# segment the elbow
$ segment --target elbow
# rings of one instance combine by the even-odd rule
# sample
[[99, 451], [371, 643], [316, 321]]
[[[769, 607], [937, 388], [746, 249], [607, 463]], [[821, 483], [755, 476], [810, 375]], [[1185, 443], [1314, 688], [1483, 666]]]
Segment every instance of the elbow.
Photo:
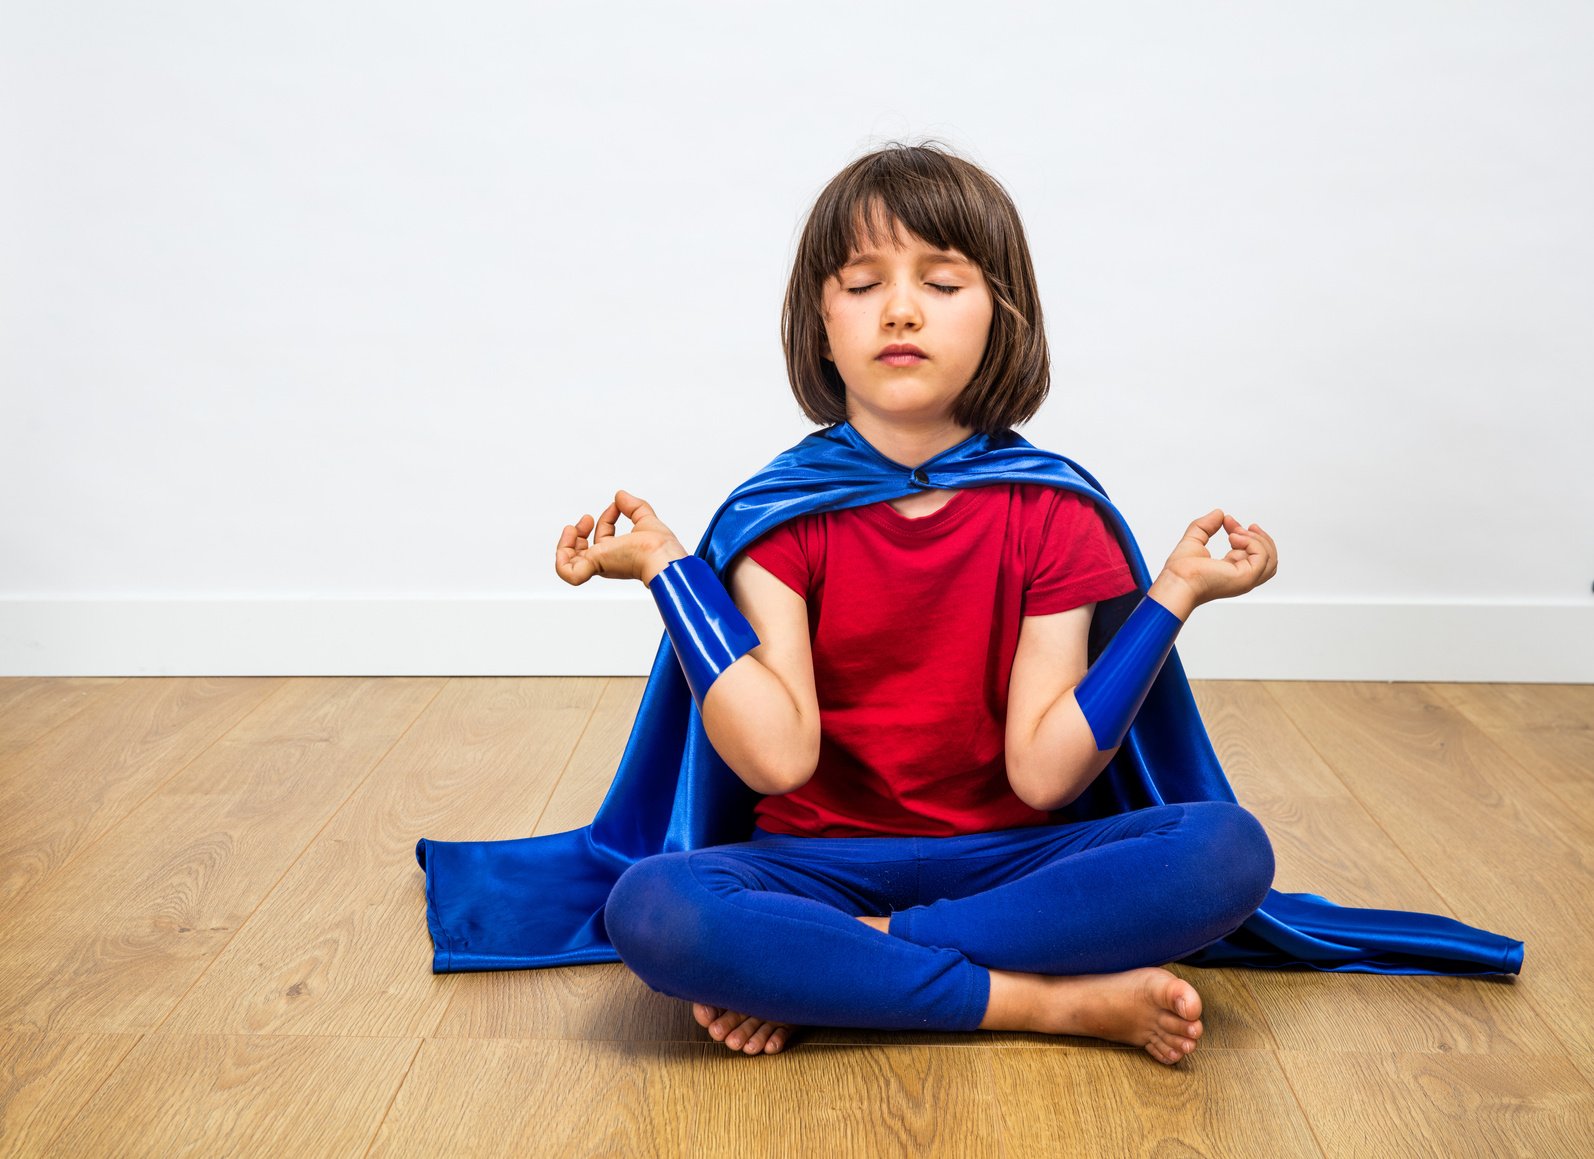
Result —
[[792, 746], [787, 755], [788, 759], [774, 777], [774, 783], [781, 786], [775, 795], [783, 795], [800, 789], [811, 780], [817, 769], [820, 753], [820, 742], [819, 729], [804, 729], [800, 742]]
[[802, 788], [812, 777], [815, 770], [815, 765], [795, 766], [789, 765], [766, 773], [765, 782], [771, 786], [764, 794], [771, 796], [782, 796]]
[[1015, 784], [1013, 791], [1025, 805], [1040, 812], [1051, 812], [1065, 807], [1073, 802], [1083, 790], [1077, 790], [1065, 795], [1054, 795], [1046, 797], [1027, 791], [1021, 791]]
[[1011, 791], [1028, 807], [1037, 811], [1046, 812], [1061, 807], [1061, 803], [1053, 803], [1036, 790], [1035, 783], [1012, 759], [1010, 754], [1007, 763], [1008, 780]]
[[1009, 763], [1009, 782], [1013, 792], [1027, 806], [1041, 812], [1050, 812], [1070, 806], [1082, 795], [1110, 763], [1119, 748], [1115, 747], [1104, 752], [1095, 750], [1089, 763], [1072, 776], [1057, 777], [1053, 768], [1051, 777], [1039, 777]]

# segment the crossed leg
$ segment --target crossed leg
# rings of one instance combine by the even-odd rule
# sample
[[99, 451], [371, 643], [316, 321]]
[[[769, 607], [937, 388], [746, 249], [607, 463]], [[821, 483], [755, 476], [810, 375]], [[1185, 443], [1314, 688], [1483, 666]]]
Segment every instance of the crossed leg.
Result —
[[1259, 824], [1236, 805], [1203, 803], [1155, 808], [1069, 827], [1053, 842], [1047, 833], [1020, 834], [1022, 855], [986, 857], [980, 866], [953, 865], [977, 890], [877, 917], [854, 912], [867, 906], [859, 876], [884, 877], [878, 864], [833, 865], [817, 879], [753, 866], [718, 847], [645, 859], [623, 876], [606, 912], [611, 938], [625, 961], [655, 990], [694, 1001], [694, 1015], [713, 1037], [749, 1054], [778, 1052], [790, 1042], [799, 1020], [858, 1026], [1022, 1030], [1085, 1035], [1141, 1045], [1158, 1061], [1174, 1062], [1192, 1050], [1202, 1031], [1200, 997], [1188, 983], [1148, 963], [1172, 960], [1232, 931], [1261, 902], [1271, 881], [1272, 856]]
[[[990, 999], [979, 1029], [1028, 1031], [1081, 1035], [1140, 1045], [1157, 1061], [1172, 1065], [1194, 1050], [1204, 1029], [1200, 1020], [1201, 1000], [1196, 989], [1165, 969], [1151, 967], [1104, 975], [1052, 976], [990, 969]], [[779, 1052], [794, 1041], [794, 1026], [699, 1003], [693, 1003], [694, 1019], [727, 1048], [750, 1055]], [[889, 917], [858, 916], [856, 920], [889, 935]]]

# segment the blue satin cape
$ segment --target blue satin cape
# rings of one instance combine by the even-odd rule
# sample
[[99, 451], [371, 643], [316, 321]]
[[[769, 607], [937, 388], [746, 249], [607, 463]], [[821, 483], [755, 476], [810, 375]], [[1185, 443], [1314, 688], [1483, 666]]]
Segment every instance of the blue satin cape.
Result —
[[[630, 735], [612, 784], [590, 825], [559, 833], [499, 841], [418, 841], [416, 856], [425, 873], [426, 910], [437, 973], [559, 966], [620, 960], [604, 932], [603, 909], [612, 886], [626, 867], [649, 855], [749, 840], [757, 797], [714, 751], [667, 633], [661, 640]], [[1088, 659], [1092, 663], [1149, 588], [1152, 579], [1127, 524], [1093, 477], [1065, 456], [1036, 448], [1015, 431], [974, 435], [913, 469], [886, 458], [846, 422], [807, 435], [734, 490], [715, 513], [697, 551], [722, 579], [731, 560], [765, 532], [796, 516], [896, 499], [923, 490], [1028, 482], [1074, 490], [1096, 502], [1125, 550], [1138, 590], [1098, 604], [1088, 634]], [[1432, 914], [1339, 906], [1316, 894], [1269, 891], [1262, 906], [1233, 933], [1181, 961], [1193, 965], [1465, 976], [1520, 973], [1524, 943]], [[1058, 822], [1094, 818], [1158, 804], [1236, 799], [1208, 738], [1176, 650], [1169, 653], [1117, 754], [1081, 797], [1054, 814]]]

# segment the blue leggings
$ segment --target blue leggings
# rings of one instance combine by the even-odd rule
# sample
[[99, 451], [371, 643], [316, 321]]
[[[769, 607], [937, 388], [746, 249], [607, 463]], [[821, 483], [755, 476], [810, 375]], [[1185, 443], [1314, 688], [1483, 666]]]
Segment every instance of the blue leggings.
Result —
[[[619, 877], [602, 911], [607, 935], [624, 963], [656, 992], [776, 1021], [802, 1025], [965, 1031], [978, 1029], [988, 1005], [991, 969], [1058, 975], [1110, 973], [1179, 959], [1231, 933], [1260, 906], [1272, 882], [1275, 858], [1262, 825], [1244, 808], [1224, 801], [1155, 806], [1090, 821], [942, 837], [823, 838], [774, 834], [755, 826], [752, 841], [643, 857]], [[889, 935], [854, 919], [889, 914]]]

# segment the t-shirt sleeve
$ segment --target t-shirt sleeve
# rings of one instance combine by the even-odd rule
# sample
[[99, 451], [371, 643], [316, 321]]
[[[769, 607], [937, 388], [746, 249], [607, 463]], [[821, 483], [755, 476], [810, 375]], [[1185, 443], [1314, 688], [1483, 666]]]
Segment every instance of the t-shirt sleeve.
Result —
[[1053, 614], [1126, 594], [1138, 587], [1120, 543], [1095, 502], [1072, 491], [1061, 491], [1044, 525], [1035, 571], [1025, 597], [1025, 616]]
[[744, 549], [744, 553], [806, 599], [809, 593], [812, 570], [806, 548], [802, 517], [798, 517], [776, 527]]

